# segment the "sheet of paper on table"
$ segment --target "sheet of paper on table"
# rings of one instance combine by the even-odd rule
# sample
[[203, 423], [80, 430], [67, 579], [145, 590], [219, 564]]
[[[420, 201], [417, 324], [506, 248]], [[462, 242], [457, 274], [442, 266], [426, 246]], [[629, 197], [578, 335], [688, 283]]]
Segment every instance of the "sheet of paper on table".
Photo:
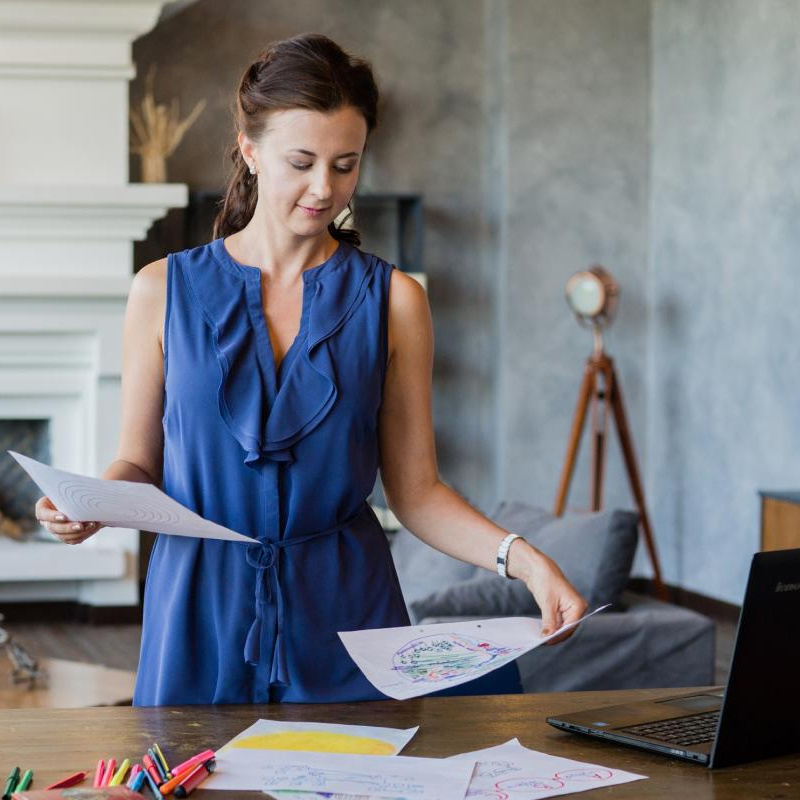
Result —
[[[261, 719], [240, 733], [220, 748], [216, 754], [216, 770], [203, 784], [203, 789], [242, 789], [242, 781], [254, 784], [248, 788], [256, 789], [261, 788], [254, 777], [261, 763], [269, 759], [273, 750], [392, 756], [398, 754], [416, 734], [418, 727], [404, 729], [359, 725], [282, 721]], [[273, 791], [275, 798], [285, 797], [294, 800], [317, 798], [319, 794], [294, 791], [285, 795]]]
[[532, 797], [545, 798], [585, 791], [590, 789], [641, 780], [647, 777], [624, 771], [547, 754], [524, 747], [516, 738], [498, 746], [451, 757], [448, 761], [465, 759], [469, 762], [477, 761], [469, 787], [469, 796], [515, 800], [528, 800]]
[[347, 651], [370, 682], [380, 691], [394, 699], [408, 699], [465, 683], [493, 671], [573, 627], [585, 619], [609, 606], [605, 605], [587, 614], [579, 620], [564, 626], [546, 638], [541, 635], [542, 620], [529, 617], [514, 617], [344, 632], [338, 632]]
[[186, 508], [151, 484], [135, 482], [100, 479], [60, 470], [13, 451], [8, 451], [58, 509], [72, 521], [98, 521], [109, 527], [130, 528], [160, 533], [252, 543], [254, 539], [207, 520]]
[[[226, 769], [232, 769], [229, 780], [229, 790], [238, 789], [242, 790], [258, 788], [273, 795], [283, 791], [314, 792], [351, 795], [364, 795], [381, 800], [464, 800], [475, 764], [468, 759], [446, 759], [331, 753], [272, 751], [264, 754], [256, 767], [246, 755], [246, 751], [233, 749], [227, 752]], [[203, 789], [219, 788], [216, 778], [220, 773], [219, 761], [216, 770], [203, 784]]]

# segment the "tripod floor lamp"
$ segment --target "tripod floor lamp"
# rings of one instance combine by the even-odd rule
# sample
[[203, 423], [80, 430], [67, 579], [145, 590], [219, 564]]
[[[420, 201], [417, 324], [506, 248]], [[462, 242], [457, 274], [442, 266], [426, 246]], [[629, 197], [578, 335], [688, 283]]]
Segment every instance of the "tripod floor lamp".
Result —
[[613, 320], [619, 291], [617, 282], [602, 266], [596, 266], [571, 276], [566, 287], [567, 301], [582, 326], [592, 328], [595, 348], [587, 361], [580, 389], [555, 503], [554, 514], [560, 517], [564, 511], [587, 414], [591, 408], [592, 431], [591, 491], [591, 507], [593, 511], [601, 510], [607, 436], [610, 418], [615, 422], [632, 492], [640, 517], [640, 525], [654, 573], [654, 582], [657, 595], [660, 599], [667, 599], [632, 440], [625, 410], [622, 392], [612, 360], [603, 350], [602, 329]]

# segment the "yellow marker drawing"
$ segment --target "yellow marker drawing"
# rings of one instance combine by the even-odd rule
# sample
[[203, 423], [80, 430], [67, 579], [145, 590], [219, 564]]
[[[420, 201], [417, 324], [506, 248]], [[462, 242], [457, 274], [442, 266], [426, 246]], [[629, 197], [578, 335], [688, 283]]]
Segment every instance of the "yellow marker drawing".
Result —
[[324, 731], [283, 731], [277, 733], [248, 736], [231, 743], [231, 747], [246, 749], [280, 750], [359, 754], [366, 755], [392, 755], [396, 750], [390, 743], [377, 739]]

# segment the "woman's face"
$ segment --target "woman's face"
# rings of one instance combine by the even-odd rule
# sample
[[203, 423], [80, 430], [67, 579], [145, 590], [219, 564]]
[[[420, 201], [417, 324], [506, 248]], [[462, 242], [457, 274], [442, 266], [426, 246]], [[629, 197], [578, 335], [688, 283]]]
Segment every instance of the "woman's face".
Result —
[[257, 143], [251, 143], [242, 133], [238, 138], [246, 162], [256, 165], [259, 190], [258, 204], [271, 220], [287, 227], [297, 236], [314, 236], [323, 233], [331, 222], [345, 209], [356, 188], [360, 160], [366, 142], [367, 126], [363, 115], [351, 106], [331, 112], [324, 112], [295, 109], [270, 112], [265, 133]]

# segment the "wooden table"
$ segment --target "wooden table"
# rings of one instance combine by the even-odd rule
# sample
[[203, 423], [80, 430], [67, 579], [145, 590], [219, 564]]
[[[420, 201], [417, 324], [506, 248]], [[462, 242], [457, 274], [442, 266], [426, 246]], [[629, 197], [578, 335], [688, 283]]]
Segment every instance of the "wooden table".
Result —
[[[406, 728], [417, 724], [421, 727], [403, 755], [442, 757], [495, 745], [517, 736], [525, 746], [554, 754], [647, 775], [649, 780], [593, 790], [592, 796], [618, 798], [700, 800], [753, 800], [757, 798], [800, 798], [800, 756], [784, 757], [713, 771], [702, 766], [642, 753], [633, 749], [561, 732], [544, 723], [547, 715], [636, 699], [662, 697], [677, 690], [639, 690], [480, 697], [422, 698], [412, 700], [346, 704], [176, 707], [148, 708], [114, 707], [79, 710], [0, 710], [0, 770], [4, 779], [13, 766], [35, 769], [35, 786], [39, 787], [81, 769], [92, 770], [98, 758], [135, 759], [156, 740], [173, 763], [207, 747], [217, 748], [259, 718], [363, 724]], [[217, 792], [197, 790], [192, 797], [221, 800], [267, 796], [257, 792]]]

